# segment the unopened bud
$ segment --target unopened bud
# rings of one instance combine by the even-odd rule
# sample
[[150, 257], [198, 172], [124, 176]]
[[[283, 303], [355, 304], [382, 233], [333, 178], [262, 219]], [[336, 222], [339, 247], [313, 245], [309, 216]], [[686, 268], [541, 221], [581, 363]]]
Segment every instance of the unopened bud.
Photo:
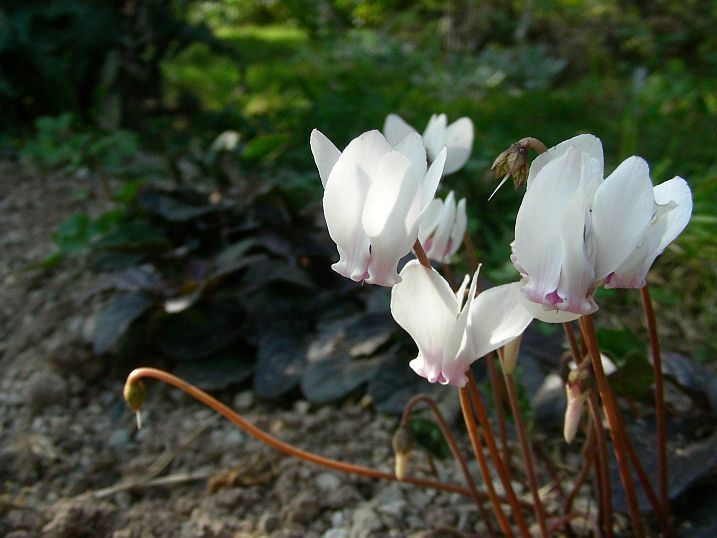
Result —
[[567, 443], [571, 443], [575, 436], [582, 414], [585, 402], [589, 396], [593, 383], [592, 372], [588, 366], [582, 367], [590, 363], [585, 361], [576, 369], [571, 371], [565, 386], [566, 390], [567, 404], [564, 422], [564, 437]]
[[395, 456], [395, 473], [398, 480], [402, 480], [405, 478], [407, 469], [408, 459], [413, 448], [413, 438], [407, 427], [400, 425], [393, 437], [392, 443]]
[[515, 368], [522, 338], [522, 334], [517, 337], [506, 344], [503, 348], [502, 356], [500, 355], [501, 364], [503, 371], [507, 374], [512, 374]]
[[135, 412], [137, 420], [137, 426], [140, 430], [142, 425], [141, 418], [141, 414], [140, 410], [144, 400], [145, 390], [144, 385], [140, 380], [135, 382], [127, 382], [124, 387], [123, 393], [125, 400], [131, 409]]

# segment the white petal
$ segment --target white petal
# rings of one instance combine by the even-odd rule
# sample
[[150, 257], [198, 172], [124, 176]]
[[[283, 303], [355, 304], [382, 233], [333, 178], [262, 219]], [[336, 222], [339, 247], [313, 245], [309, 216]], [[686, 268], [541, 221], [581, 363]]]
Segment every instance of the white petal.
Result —
[[531, 301], [524, 296], [520, 298], [523, 308], [531, 314], [534, 318], [547, 323], [563, 323], [573, 321], [579, 319], [581, 315], [566, 311], [563, 311], [555, 309], [549, 309], [541, 304]]
[[458, 316], [458, 303], [448, 283], [434, 270], [422, 266], [415, 260], [408, 262], [401, 272], [401, 282], [392, 287], [390, 309], [395, 321], [412, 336], [419, 349], [419, 355], [411, 364], [412, 368], [432, 382], [439, 380], [442, 368], [444, 343]]
[[440, 218], [439, 223], [433, 235], [430, 247], [426, 252], [427, 256], [431, 259], [440, 262], [444, 262], [452, 227], [455, 220], [456, 206], [455, 197], [453, 191], [450, 191], [444, 202]]
[[676, 177], [653, 188], [655, 199], [655, 213], [645, 235], [634, 251], [630, 255], [614, 273], [608, 277], [605, 285], [609, 288], [636, 288], [643, 287], [646, 283], [646, 276], [655, 259], [666, 247], [672, 241], [680, 234], [688, 222], [692, 211], [692, 196], [688, 185], [682, 178]]
[[456, 215], [453, 227], [451, 233], [449, 248], [445, 256], [449, 258], [454, 255], [463, 241], [467, 227], [466, 203], [466, 199], [462, 198], [458, 203], [456, 211]]
[[652, 217], [654, 205], [654, 197], [647, 163], [639, 157], [631, 157], [622, 162], [615, 171], [605, 179], [595, 193], [592, 203], [591, 250], [589, 254], [593, 260], [595, 268], [595, 278], [600, 281], [617, 269], [635, 249], [643, 237]]
[[443, 174], [446, 175], [455, 172], [464, 166], [468, 159], [472, 150], [474, 135], [474, 130], [472, 121], [466, 117], [462, 117], [449, 125], [446, 129], [445, 144], [448, 151], [446, 163]]
[[385, 120], [383, 131], [384, 135], [390, 144], [394, 146], [400, 142], [404, 137], [413, 132], [416, 132], [414, 128], [409, 125], [403, 118], [396, 114], [388, 114]]
[[446, 146], [446, 138], [447, 118], [445, 114], [433, 114], [430, 119], [426, 128], [423, 134], [423, 141], [428, 153], [428, 156], [431, 161], [435, 160], [440, 151]]
[[517, 215], [513, 253], [514, 262], [521, 272], [530, 276], [523, 290], [528, 298], [536, 302], [545, 302], [554, 293], [558, 286], [562, 261], [561, 233], [564, 225], [563, 218], [565, 210], [578, 191], [582, 169], [582, 153], [572, 146], [567, 152], [546, 164], [535, 178], [532, 186], [525, 194]]
[[414, 132], [409, 134], [402, 139], [399, 143], [394, 146], [394, 149], [407, 157], [411, 163], [411, 168], [409, 174], [423, 178], [427, 172], [426, 155], [426, 151], [423, 145], [422, 139], [419, 134]]
[[657, 254], [659, 254], [684, 230], [690, 219], [693, 207], [692, 193], [686, 181], [680, 177], [676, 177], [657, 186], [653, 190], [656, 204], [662, 205], [674, 203], [675, 207], [666, 213], [665, 217], [667, 221], [666, 229], [660, 241]]
[[427, 206], [434, 197], [440, 181], [445, 163], [447, 153], [444, 147], [434, 160], [426, 173], [421, 185], [421, 205], [422, 211]]
[[424, 210], [421, 216], [421, 221], [419, 227], [418, 237], [422, 244], [433, 232], [439, 224], [443, 208], [443, 201], [439, 198], [434, 198]]
[[582, 185], [566, 209], [561, 231], [562, 265], [555, 306], [557, 309], [585, 315], [595, 312], [598, 308], [592, 298], [592, 288], [595, 277], [593, 266], [587, 254], [585, 239], [586, 217], [589, 212]]
[[522, 295], [520, 291], [521, 283], [516, 282], [509, 284], [495, 287], [480, 293], [474, 302], [472, 307], [470, 332], [475, 348], [476, 358], [482, 357], [489, 352], [495, 350], [521, 335], [525, 329], [533, 319], [533, 315], [524, 307]]
[[591, 175], [602, 179], [604, 173], [603, 168], [604, 156], [601, 141], [595, 136], [588, 134], [582, 134], [562, 142], [536, 157], [531, 164], [528, 177], [525, 188], [529, 189], [533, 180], [541, 169], [549, 162], [565, 154], [569, 148], [573, 147], [585, 154], [585, 159], [587, 167], [590, 171]]
[[463, 306], [456, 322], [447, 339], [444, 349], [444, 357], [441, 374], [444, 384], [449, 384], [459, 387], [464, 386], [467, 381], [465, 374], [471, 363], [480, 357], [476, 353], [473, 338], [471, 334], [473, 304], [476, 292], [480, 265], [474, 274], [466, 302]]
[[310, 139], [310, 145], [313, 156], [318, 169], [322, 185], [325, 187], [331, 171], [341, 155], [341, 153], [331, 141], [322, 133], [316, 129], [311, 132]]
[[401, 280], [396, 272], [399, 259], [409, 253], [417, 237], [417, 223], [420, 210], [419, 199], [420, 176], [412, 175], [412, 164], [404, 154], [394, 150], [386, 154], [382, 159], [368, 193], [362, 219], [364, 231], [371, 241], [371, 258], [368, 268], [369, 276], [367, 283], [390, 286]]
[[378, 131], [372, 131], [355, 138], [343, 152], [332, 169], [326, 184], [323, 200], [324, 211], [329, 234], [337, 246], [340, 256], [340, 261], [332, 266], [338, 273], [358, 281], [365, 278], [369, 260], [369, 240], [363, 229], [362, 218], [365, 202], [372, 179], [375, 174], [378, 163], [386, 152], [391, 150], [389, 144]]

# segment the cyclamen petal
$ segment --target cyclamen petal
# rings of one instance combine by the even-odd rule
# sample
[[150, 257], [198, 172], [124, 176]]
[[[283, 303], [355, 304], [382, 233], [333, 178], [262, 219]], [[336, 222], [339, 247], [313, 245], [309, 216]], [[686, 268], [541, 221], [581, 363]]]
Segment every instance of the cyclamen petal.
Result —
[[450, 258], [458, 249], [463, 239], [467, 225], [466, 204], [465, 197], [456, 204], [453, 191], [451, 190], [444, 201], [437, 199], [432, 200], [421, 219], [418, 237], [429, 259], [442, 263], [447, 263]]
[[[472, 150], [474, 135], [473, 121], [466, 117], [462, 117], [450, 124], [447, 123], [447, 118], [445, 114], [433, 114], [430, 119], [423, 134], [422, 139], [428, 155], [429, 161], [435, 161], [445, 146], [447, 153], [445, 165], [442, 171], [442, 175], [447, 175], [456, 171], [463, 167], [467, 161]], [[394, 146], [403, 140], [407, 135], [417, 131], [402, 118], [395, 114], [389, 114], [384, 123], [383, 133], [389, 142]]]
[[540, 309], [530, 309], [541, 319], [553, 322], [594, 312], [597, 308], [593, 298], [594, 289], [604, 284], [608, 287], [636, 287], [644, 285], [646, 274], [655, 258], [684, 228], [691, 213], [691, 194], [684, 180], [677, 178], [653, 189], [647, 163], [639, 157], [629, 157], [609, 176], [603, 180], [603, 157], [601, 141], [591, 135], [581, 135], [557, 145], [536, 158], [530, 168], [526, 191], [516, 220], [515, 237], [511, 259], [523, 278], [522, 292], [527, 299], [539, 305]]
[[678, 176], [668, 181], [654, 187], [654, 215], [641, 241], [638, 246], [619, 268], [610, 274], [604, 286], [608, 288], [638, 288], [645, 286], [647, 273], [658, 255], [683, 231], [690, 219], [693, 205], [691, 192], [685, 180]]
[[460, 387], [465, 385], [467, 380], [465, 374], [471, 363], [487, 353], [513, 340], [521, 334], [533, 318], [523, 305], [519, 289], [520, 283], [493, 288], [476, 296], [478, 271], [474, 274], [465, 304], [461, 306], [462, 299], [451, 292], [450, 287], [440, 274], [433, 269], [424, 267], [414, 260], [406, 264], [400, 275], [402, 280], [393, 287], [391, 295], [391, 311], [396, 322], [409, 333], [416, 343], [419, 351], [417, 356], [410, 364], [411, 368], [430, 382], [439, 382]]
[[387, 286], [391, 286], [400, 280], [397, 270], [399, 260], [409, 253], [418, 236], [418, 227], [421, 215], [437, 188], [445, 161], [446, 150], [442, 150], [428, 169], [425, 150], [420, 134], [410, 132], [393, 147], [379, 131], [370, 131], [356, 138], [340, 153], [324, 135], [315, 130], [311, 136], [311, 148], [325, 189], [323, 203], [329, 234], [336, 244], [340, 259], [331, 268], [352, 280]]

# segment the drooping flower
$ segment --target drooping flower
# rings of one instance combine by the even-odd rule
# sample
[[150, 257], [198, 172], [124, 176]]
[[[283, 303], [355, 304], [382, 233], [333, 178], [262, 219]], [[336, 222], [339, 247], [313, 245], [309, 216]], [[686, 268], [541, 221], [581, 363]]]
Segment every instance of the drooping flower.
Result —
[[[683, 198], [689, 198], [689, 190], [681, 179], [677, 178], [653, 189], [647, 163], [639, 157], [631, 157], [622, 162], [612, 174], [603, 180], [603, 154], [600, 140], [591, 135], [580, 135], [558, 145], [537, 157], [530, 167], [525, 195], [517, 216], [512, 261], [524, 277], [522, 291], [529, 300], [542, 306], [545, 311], [564, 311], [577, 317], [593, 313], [598, 308], [593, 298], [594, 290], [608, 279], [633, 274], [631, 268], [624, 265], [632, 260], [642, 263], [662, 248], [663, 238], [668, 242], [681, 230], [676, 223], [686, 223], [684, 215], [687, 205]], [[639, 257], [640, 245], [652, 245], [650, 227], [660, 240], [655, 248], [648, 248], [649, 256]], [[660, 206], [668, 210], [682, 207], [672, 218], [660, 218]], [[667, 200], [678, 194], [681, 201]]]
[[355, 281], [391, 286], [400, 281], [397, 269], [398, 261], [410, 251], [417, 238], [420, 216], [435, 194], [446, 158], [446, 150], [439, 153], [429, 169], [421, 137], [416, 133], [406, 136], [393, 147], [379, 131], [368, 131], [350, 142], [343, 152], [339, 151], [329, 139], [317, 130], [311, 132], [310, 144], [324, 189], [323, 206], [329, 234], [337, 247], [341, 259], [331, 267], [337, 272]]
[[470, 364], [487, 353], [500, 347], [520, 335], [533, 318], [521, 304], [517, 283], [491, 288], [475, 297], [478, 271], [474, 274], [465, 303], [464, 298], [469, 279], [467, 275], [457, 293], [453, 292], [444, 278], [434, 269], [422, 266], [415, 260], [408, 262], [401, 272], [402, 281], [393, 287], [391, 295], [391, 312], [398, 324], [411, 335], [418, 347], [418, 356], [410, 362], [410, 366], [415, 372], [429, 381], [462, 387], [467, 381], [465, 374]]
[[[422, 137], [430, 161], [435, 160], [443, 148], [447, 147], [447, 156], [443, 175], [451, 174], [464, 166], [468, 159], [472, 150], [474, 135], [473, 122], [467, 117], [462, 117], [450, 124], [447, 123], [447, 116], [443, 114], [432, 114]], [[390, 113], [385, 120], [383, 132], [388, 141], [395, 145], [410, 133], [417, 131], [398, 115]]]
[[424, 212], [419, 227], [418, 237], [429, 259], [442, 263], [447, 263], [449, 259], [458, 249], [462, 241], [467, 227], [466, 202], [464, 197], [456, 204], [454, 193], [451, 190], [444, 201], [438, 198], [433, 199]]

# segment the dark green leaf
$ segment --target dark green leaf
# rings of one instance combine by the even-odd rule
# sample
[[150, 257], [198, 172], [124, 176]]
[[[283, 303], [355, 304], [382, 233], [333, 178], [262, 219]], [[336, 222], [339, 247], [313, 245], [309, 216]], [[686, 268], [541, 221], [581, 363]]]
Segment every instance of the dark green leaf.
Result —
[[635, 350], [628, 353], [623, 357], [622, 362], [617, 371], [609, 377], [609, 382], [617, 394], [638, 399], [648, 395], [651, 389], [653, 378], [652, 367], [644, 353]]
[[258, 397], [265, 398], [276, 398], [288, 392], [300, 383], [306, 362], [306, 346], [303, 332], [295, 325], [287, 323], [279, 323], [265, 332], [259, 341], [253, 387]]
[[253, 352], [245, 347], [237, 349], [233, 347], [213, 356], [195, 360], [182, 361], [177, 364], [174, 370], [175, 374], [204, 390], [217, 390], [226, 388], [230, 385], [240, 383], [248, 379], [254, 369], [254, 361]]
[[432, 384], [416, 374], [409, 366], [408, 358], [399, 358], [393, 352], [382, 357], [380, 362], [377, 366], [368, 386], [368, 393], [374, 405], [379, 411], [394, 414], [400, 414], [411, 397], [419, 393], [425, 393], [433, 397], [438, 397], [448, 392], [448, 388], [437, 383]]
[[373, 375], [380, 358], [370, 359], [353, 359], [345, 354], [335, 354], [320, 360], [309, 362], [302, 378], [301, 385], [302, 391], [308, 400], [317, 403], [326, 403], [345, 397], [358, 387], [369, 380]]
[[155, 304], [154, 300], [142, 292], [131, 292], [113, 296], [109, 303], [99, 315], [96, 324], [93, 342], [94, 353], [99, 354], [107, 353], [115, 347], [130, 325], [134, 321]]
[[409, 431], [410, 431], [416, 444], [422, 447], [434, 456], [440, 459], [447, 459], [451, 454], [450, 449], [443, 435], [439, 426], [433, 421], [417, 417], [410, 420], [408, 424]]
[[121, 225], [103, 237], [97, 242], [96, 247], [100, 249], [135, 252], [152, 250], [153, 251], [162, 250], [169, 247], [169, 243], [161, 229], [147, 222], [139, 221], [133, 221]]
[[178, 360], [189, 360], [206, 358], [213, 355], [236, 341], [241, 334], [243, 313], [239, 306], [229, 301], [199, 304], [175, 314], [169, 315], [164, 318], [155, 336], [156, 345], [165, 355]]

